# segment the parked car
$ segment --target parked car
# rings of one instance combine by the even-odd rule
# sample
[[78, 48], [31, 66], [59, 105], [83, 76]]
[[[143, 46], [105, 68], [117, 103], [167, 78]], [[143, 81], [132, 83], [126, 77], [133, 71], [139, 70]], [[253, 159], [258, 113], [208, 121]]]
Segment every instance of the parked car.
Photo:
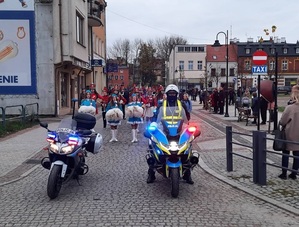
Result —
[[291, 93], [291, 91], [292, 87], [290, 86], [280, 86], [278, 87], [277, 88], [277, 93], [279, 93], [286, 94], [286, 95], [290, 93]]

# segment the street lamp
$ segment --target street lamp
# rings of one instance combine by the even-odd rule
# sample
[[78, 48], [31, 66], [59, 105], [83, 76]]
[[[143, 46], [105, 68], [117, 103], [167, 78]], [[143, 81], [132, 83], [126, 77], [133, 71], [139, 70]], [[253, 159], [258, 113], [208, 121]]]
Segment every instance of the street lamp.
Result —
[[224, 117], [229, 117], [228, 110], [228, 56], [229, 58], [228, 53], [228, 31], [227, 29], [226, 33], [222, 31], [217, 33], [215, 43], [211, 46], [216, 47], [220, 47], [221, 45], [219, 41], [218, 36], [220, 34], [224, 34], [225, 38], [226, 52], [226, 106], [225, 113]]

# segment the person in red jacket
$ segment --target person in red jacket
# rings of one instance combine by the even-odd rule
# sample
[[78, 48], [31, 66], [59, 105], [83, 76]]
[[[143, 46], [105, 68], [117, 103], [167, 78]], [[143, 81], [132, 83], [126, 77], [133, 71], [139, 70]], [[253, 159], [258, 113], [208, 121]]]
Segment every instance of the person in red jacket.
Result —
[[98, 96], [100, 100], [100, 104], [102, 109], [102, 116], [103, 124], [103, 128], [106, 128], [107, 123], [106, 118], [106, 107], [109, 101], [110, 97], [108, 94], [108, 89], [105, 87], [104, 87], [102, 95], [100, 95]]
[[152, 119], [154, 115], [154, 111], [157, 106], [157, 103], [156, 98], [152, 93], [152, 91], [148, 91], [146, 98], [145, 109], [145, 116], [146, 120], [145, 118], [146, 123], [151, 123], [152, 121]]

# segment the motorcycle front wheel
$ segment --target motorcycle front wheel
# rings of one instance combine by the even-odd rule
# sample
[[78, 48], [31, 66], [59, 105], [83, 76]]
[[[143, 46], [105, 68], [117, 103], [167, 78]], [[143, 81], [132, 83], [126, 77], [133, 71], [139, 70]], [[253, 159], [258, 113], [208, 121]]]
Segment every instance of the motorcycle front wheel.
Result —
[[171, 193], [172, 197], [177, 198], [179, 193], [179, 168], [171, 168], [170, 170], [171, 186]]
[[47, 193], [50, 198], [51, 199], [55, 199], [58, 195], [60, 191], [62, 185], [62, 181], [61, 174], [62, 166], [58, 165], [54, 165], [49, 175], [47, 187]]

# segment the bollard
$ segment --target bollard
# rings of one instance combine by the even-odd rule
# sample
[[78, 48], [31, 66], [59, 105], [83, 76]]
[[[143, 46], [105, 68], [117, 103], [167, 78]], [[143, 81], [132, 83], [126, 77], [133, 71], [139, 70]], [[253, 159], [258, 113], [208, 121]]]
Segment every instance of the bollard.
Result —
[[227, 167], [227, 171], [229, 172], [233, 171], [233, 162], [232, 145], [232, 127], [230, 126], [226, 126], [226, 153]]
[[254, 131], [253, 134], [253, 182], [260, 185], [266, 185], [266, 132], [258, 131]]

